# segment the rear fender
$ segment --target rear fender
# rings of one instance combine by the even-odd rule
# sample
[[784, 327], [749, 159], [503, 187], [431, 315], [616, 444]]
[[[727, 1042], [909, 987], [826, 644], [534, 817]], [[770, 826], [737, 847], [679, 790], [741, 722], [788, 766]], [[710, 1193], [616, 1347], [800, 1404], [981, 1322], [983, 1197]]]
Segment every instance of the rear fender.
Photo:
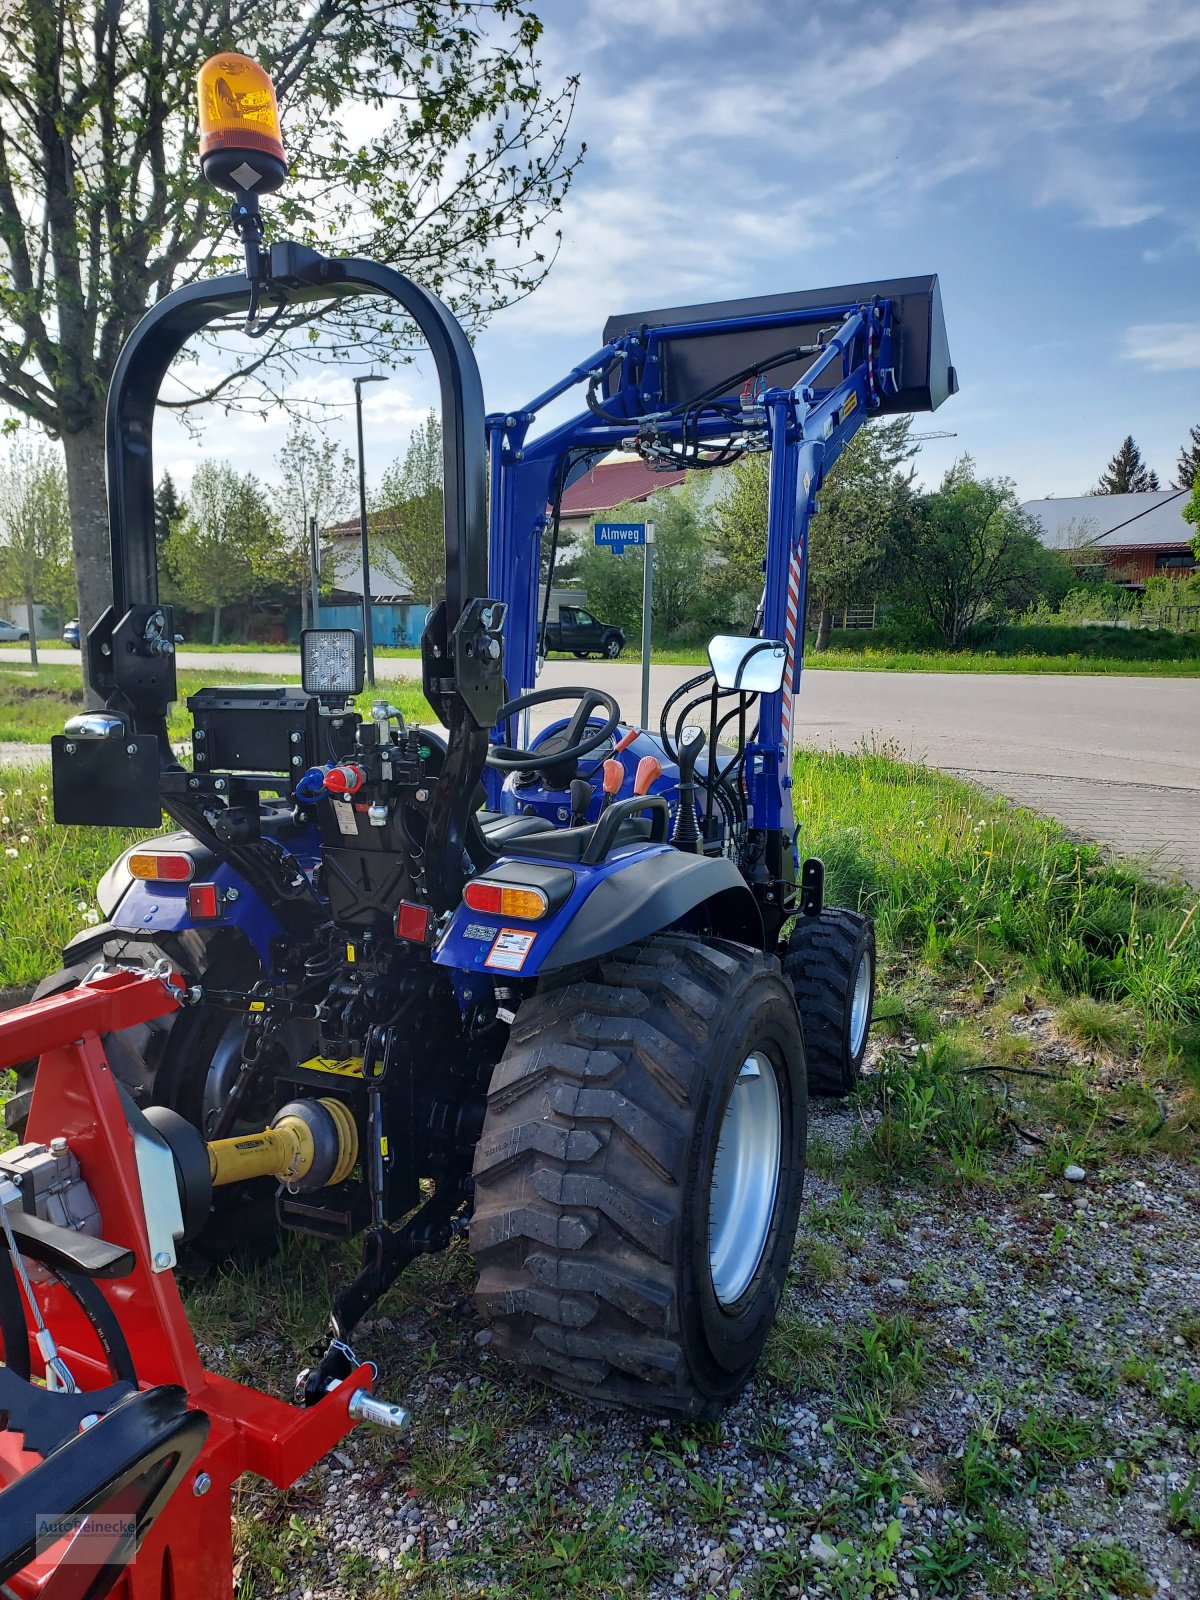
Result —
[[[764, 928], [758, 905], [734, 864], [723, 858], [707, 858], [661, 846], [627, 851], [595, 868], [573, 865], [575, 885], [562, 907], [542, 923], [476, 913], [461, 905], [433, 953], [434, 963], [469, 971], [483, 971], [495, 978], [530, 978], [592, 960], [671, 927], [683, 926], [764, 949]], [[515, 854], [504, 859], [515, 873], [522, 863]]]

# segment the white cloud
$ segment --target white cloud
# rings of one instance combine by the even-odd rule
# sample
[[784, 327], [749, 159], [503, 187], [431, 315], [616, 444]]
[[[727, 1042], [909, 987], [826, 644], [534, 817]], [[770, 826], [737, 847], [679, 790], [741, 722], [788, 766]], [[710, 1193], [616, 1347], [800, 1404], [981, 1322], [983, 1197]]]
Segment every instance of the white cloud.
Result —
[[1125, 330], [1123, 355], [1151, 372], [1178, 372], [1200, 370], [1200, 322], [1162, 322], [1133, 325]]

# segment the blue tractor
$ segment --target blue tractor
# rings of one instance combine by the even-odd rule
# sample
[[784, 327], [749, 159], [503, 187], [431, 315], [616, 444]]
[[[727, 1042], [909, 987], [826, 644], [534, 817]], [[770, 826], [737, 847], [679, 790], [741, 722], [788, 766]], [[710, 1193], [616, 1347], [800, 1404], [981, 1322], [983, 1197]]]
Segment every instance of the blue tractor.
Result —
[[[778, 1309], [802, 1198], [808, 1094], [846, 1095], [866, 1052], [876, 961], [870, 918], [824, 906], [821, 862], [803, 858], [790, 795], [809, 524], [825, 474], [867, 417], [933, 409], [957, 389], [933, 275], [611, 317], [599, 348], [526, 406], [487, 416], [472, 348], [445, 305], [392, 268], [264, 240], [256, 196], [283, 181], [282, 163], [234, 137], [207, 159], [208, 176], [233, 192], [246, 272], [178, 289], [149, 311], [119, 358], [106, 420], [113, 604], [85, 638], [89, 679], [105, 706], [74, 718], [52, 747], [56, 817], [61, 823], [177, 828], [126, 851], [99, 885], [103, 923], [78, 935], [42, 994], [73, 986], [99, 965], [169, 963], [189, 985], [186, 1010], [107, 1040], [110, 1059], [142, 1121], [170, 1151], [189, 1195], [181, 1232], [210, 1258], [282, 1229], [363, 1241], [363, 1269], [332, 1307], [332, 1342], [305, 1382], [310, 1401], [353, 1367], [352, 1330], [410, 1261], [468, 1233], [493, 1350], [566, 1391], [662, 1413], [711, 1416], [741, 1390]], [[423, 687], [440, 727], [408, 725], [385, 699], [360, 716], [364, 640], [352, 630], [309, 630], [302, 639], [303, 686], [211, 687], [191, 696], [192, 756], [176, 759], [165, 722], [176, 692], [173, 616], [158, 596], [151, 437], [157, 394], [174, 357], [193, 334], [270, 304], [277, 316], [356, 296], [399, 311], [422, 331], [439, 374], [445, 451], [446, 594], [423, 632]], [[658, 730], [634, 727], [605, 688], [537, 689], [539, 564], [571, 477], [617, 447], [655, 466], [711, 470], [757, 450], [771, 454], [763, 599], [750, 636], [713, 639], [709, 664], [671, 697]], [[572, 390], [583, 398], [576, 416], [538, 431], [539, 412]], [[19, 1129], [29, 1099], [32, 1065], [7, 1111]]]

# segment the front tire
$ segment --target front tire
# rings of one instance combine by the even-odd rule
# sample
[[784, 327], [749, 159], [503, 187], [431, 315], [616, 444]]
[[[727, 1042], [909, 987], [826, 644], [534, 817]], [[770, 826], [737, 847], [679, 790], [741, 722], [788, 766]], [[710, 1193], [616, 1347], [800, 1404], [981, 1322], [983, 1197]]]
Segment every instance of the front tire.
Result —
[[623, 646], [622, 641], [614, 635], [607, 638], [604, 643], [604, 654], [607, 659], [612, 660], [618, 659], [621, 653]]
[[826, 908], [815, 916], [801, 915], [794, 925], [783, 960], [783, 969], [793, 988], [803, 1031], [810, 1096], [841, 1098], [851, 1093], [857, 1084], [868, 1040], [876, 977], [876, 943], [872, 918], [846, 909]]
[[487, 1116], [477, 1149], [471, 1243], [479, 1270], [476, 1304], [494, 1326], [494, 1350], [563, 1389], [606, 1403], [699, 1417], [714, 1416], [743, 1388], [775, 1319], [791, 1254], [802, 1192], [807, 1111], [803, 1047], [793, 998], [775, 960], [735, 943], [665, 934], [607, 957], [586, 977], [537, 994], [522, 1006], [489, 1091]]

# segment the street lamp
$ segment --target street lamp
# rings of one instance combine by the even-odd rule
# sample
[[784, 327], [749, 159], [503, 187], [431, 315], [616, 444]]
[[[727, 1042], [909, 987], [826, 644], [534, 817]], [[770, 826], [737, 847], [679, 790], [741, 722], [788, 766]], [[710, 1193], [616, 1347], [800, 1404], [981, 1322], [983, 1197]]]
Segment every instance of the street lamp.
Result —
[[386, 374], [368, 374], [354, 378], [357, 431], [361, 556], [362, 568], [362, 607], [366, 674], [368, 686], [375, 688], [375, 680], [372, 633], [369, 555], [362, 407], [362, 384], [386, 381]]

